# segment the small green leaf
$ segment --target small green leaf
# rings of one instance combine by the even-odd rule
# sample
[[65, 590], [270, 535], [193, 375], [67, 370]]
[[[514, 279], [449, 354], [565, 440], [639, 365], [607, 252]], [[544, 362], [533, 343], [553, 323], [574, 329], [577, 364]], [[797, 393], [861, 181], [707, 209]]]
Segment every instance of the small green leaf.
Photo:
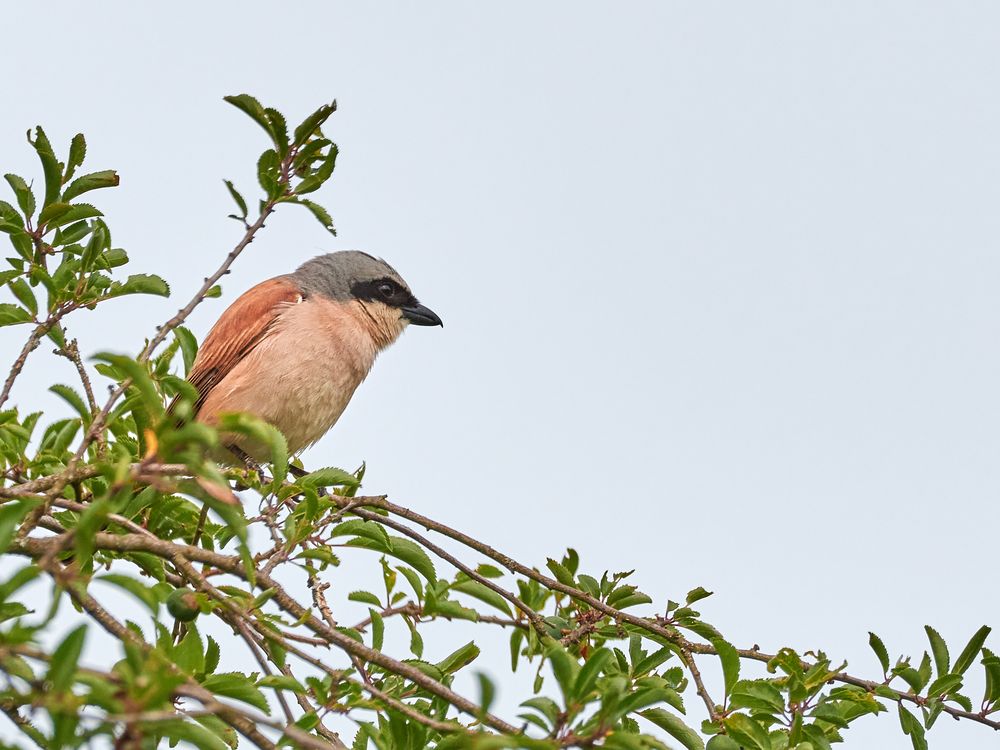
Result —
[[264, 108], [257, 99], [247, 94], [241, 94], [239, 95], [230, 95], [223, 97], [224, 101], [228, 102], [242, 111], [249, 116], [262, 127], [269, 136], [273, 139], [272, 125], [268, 118]]
[[103, 170], [84, 175], [76, 179], [67, 186], [63, 192], [62, 201], [67, 202], [84, 193], [92, 190], [119, 186], [120, 176], [113, 170]]
[[362, 590], [358, 590], [350, 593], [347, 600], [370, 604], [376, 607], [380, 607], [382, 606], [381, 602], [377, 596], [370, 592]]
[[333, 467], [325, 467], [312, 472], [298, 479], [296, 482], [302, 486], [315, 488], [319, 487], [336, 486], [340, 486], [355, 487], [359, 486], [358, 479], [351, 473], [339, 468]]
[[326, 209], [321, 205], [307, 199], [302, 198], [298, 198], [291, 202], [305, 206], [321, 224], [331, 235], [336, 236], [336, 230], [332, 218]]
[[990, 626], [982, 626], [972, 637], [961, 653], [956, 659], [952, 673], [960, 675], [965, 673], [977, 656], [991, 630]]
[[236, 189], [233, 183], [229, 180], [223, 180], [231, 196], [236, 203], [240, 211], [240, 217], [244, 219], [248, 216], [248, 209], [244, 198]]
[[495, 591], [477, 581], [471, 580], [464, 580], [452, 585], [452, 590], [466, 594], [482, 601], [511, 616], [511, 610], [506, 600]]
[[450, 654], [441, 661], [436, 664], [437, 668], [444, 674], [450, 674], [456, 672], [476, 659], [480, 654], [480, 650], [474, 642], [469, 642]]
[[24, 216], [30, 219], [34, 213], [36, 205], [35, 198], [32, 191], [23, 178], [17, 175], [8, 173], [4, 175], [6, 180], [11, 187], [15, 195], [16, 200]]
[[307, 140], [318, 133], [321, 127], [325, 122], [337, 109], [337, 104], [335, 100], [329, 104], [325, 104], [310, 115], [294, 130], [294, 145], [299, 146], [305, 144]]
[[148, 724], [149, 731], [159, 734], [175, 742], [182, 741], [193, 745], [201, 750], [232, 750], [226, 742], [213, 732], [197, 723], [171, 719]]
[[169, 285], [159, 276], [152, 274], [135, 274], [130, 276], [123, 282], [114, 282], [108, 290], [106, 296], [113, 297], [131, 294], [149, 294], [166, 297], [170, 294]]
[[890, 666], [890, 661], [888, 652], [882, 640], [873, 632], [869, 632], [869, 644], [873, 651], [876, 655], [883, 670], [883, 673], [888, 673]]
[[936, 672], [939, 676], [948, 674], [950, 666], [950, 657], [946, 643], [936, 630], [929, 625], [925, 625], [925, 631], [928, 637], [934, 659]]
[[266, 687], [273, 688], [277, 690], [289, 690], [296, 693], [304, 694], [307, 692], [305, 687], [297, 680], [291, 676], [281, 675], [269, 675], [258, 681], [257, 686], [262, 688]]
[[54, 692], [66, 691], [71, 687], [76, 670], [78, 661], [82, 651], [87, 631], [87, 625], [80, 625], [69, 633], [54, 651], [46, 679]]
[[688, 750], [704, 750], [705, 746], [701, 738], [697, 732], [686, 724], [678, 716], [659, 708], [651, 708], [640, 712], [639, 714], [665, 731], [684, 746]]
[[235, 699], [249, 704], [268, 714], [270, 713], [269, 705], [265, 697], [256, 686], [247, 676], [237, 672], [213, 674], [206, 677], [202, 684], [205, 688], [218, 695]]
[[86, 142], [83, 133], [78, 133], [72, 138], [69, 151], [63, 182], [70, 180], [78, 167], [84, 162], [86, 155]]

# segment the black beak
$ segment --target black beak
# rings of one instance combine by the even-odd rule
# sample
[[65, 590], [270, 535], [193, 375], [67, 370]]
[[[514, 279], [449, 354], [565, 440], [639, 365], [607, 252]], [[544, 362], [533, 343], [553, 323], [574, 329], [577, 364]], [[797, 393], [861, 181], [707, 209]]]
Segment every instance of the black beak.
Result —
[[426, 326], [443, 326], [443, 322], [437, 314], [422, 304], [418, 304], [414, 306], [402, 307], [402, 316], [415, 325]]

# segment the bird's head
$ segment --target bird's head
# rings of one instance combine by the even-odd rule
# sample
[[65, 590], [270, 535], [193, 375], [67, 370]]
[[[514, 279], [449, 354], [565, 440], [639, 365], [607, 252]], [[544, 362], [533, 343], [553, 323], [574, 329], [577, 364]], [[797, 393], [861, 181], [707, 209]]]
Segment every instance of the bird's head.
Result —
[[425, 326], [444, 325], [438, 315], [418, 301], [400, 275], [386, 262], [360, 251], [341, 251], [318, 256], [301, 265], [292, 276], [302, 290], [308, 294], [317, 294], [336, 302], [346, 303], [364, 315], [363, 321], [382, 346], [388, 345], [410, 324]]

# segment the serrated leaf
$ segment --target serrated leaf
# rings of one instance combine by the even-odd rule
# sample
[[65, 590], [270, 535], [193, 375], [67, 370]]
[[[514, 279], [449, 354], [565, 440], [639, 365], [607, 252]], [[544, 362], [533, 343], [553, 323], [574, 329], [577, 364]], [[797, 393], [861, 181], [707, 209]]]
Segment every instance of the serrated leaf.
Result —
[[309, 210], [313, 215], [331, 235], [336, 236], [336, 230], [332, 218], [326, 209], [319, 204], [304, 198], [298, 198], [291, 202], [304, 206]]
[[873, 632], [869, 632], [869, 645], [877, 657], [884, 673], [888, 673], [890, 666], [890, 661], [888, 652], [882, 640]]
[[223, 96], [223, 99], [239, 109], [249, 116], [260, 125], [272, 140], [274, 140], [274, 136], [271, 123], [267, 116], [265, 109], [257, 99], [247, 94]]
[[248, 215], [248, 209], [245, 200], [230, 180], [223, 180], [231, 196], [236, 203], [240, 211], [240, 218], [246, 219]]
[[721, 639], [713, 639], [712, 642], [721, 661], [724, 679], [724, 688], [725, 696], [729, 696], [734, 686], [739, 679], [740, 669], [740, 658], [735, 648], [727, 642]]
[[81, 132], [72, 137], [65, 172], [63, 178], [63, 182], [70, 180], [78, 167], [84, 162], [86, 155], [86, 143], [84, 135]]
[[115, 297], [130, 294], [147, 294], [168, 297], [170, 293], [169, 285], [159, 276], [152, 274], [135, 274], [130, 276], [123, 282], [114, 282], [108, 290], [106, 296]]
[[377, 596], [370, 592], [361, 590], [351, 592], [348, 596], [348, 600], [352, 601], [370, 604], [377, 607], [382, 607], [381, 602]]
[[297, 480], [297, 483], [302, 486], [315, 488], [319, 487], [336, 486], [359, 487], [359, 480], [351, 473], [339, 468], [333, 467], [325, 467], [309, 473]]
[[337, 110], [337, 104], [335, 100], [329, 104], [325, 104], [303, 120], [303, 122], [294, 130], [294, 145], [299, 146], [305, 144], [307, 140], [317, 133], [324, 123]]
[[253, 706], [270, 715], [269, 705], [263, 694], [246, 675], [236, 672], [213, 674], [207, 676], [202, 684], [208, 690], [218, 695], [235, 699]]
[[929, 625], [925, 625], [925, 631], [928, 637], [934, 659], [936, 672], [939, 676], [948, 674], [950, 667], [950, 657], [946, 643], [936, 630]]
[[34, 213], [36, 206], [35, 198], [32, 191], [23, 178], [17, 175], [8, 173], [4, 176], [13, 191], [18, 205], [25, 217], [30, 218]]
[[67, 202], [84, 193], [92, 190], [119, 186], [120, 176], [113, 170], [103, 170], [87, 174], [73, 180], [64, 190], [62, 196], [62, 201]]
[[960, 675], [965, 673], [977, 656], [991, 630], [990, 626], [982, 626], [972, 637], [959, 656], [956, 658], [952, 673]]

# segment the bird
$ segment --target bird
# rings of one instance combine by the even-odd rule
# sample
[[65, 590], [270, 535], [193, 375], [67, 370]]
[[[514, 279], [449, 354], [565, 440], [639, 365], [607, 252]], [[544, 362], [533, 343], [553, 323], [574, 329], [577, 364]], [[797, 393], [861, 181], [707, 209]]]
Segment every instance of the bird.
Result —
[[[398, 272], [386, 262], [360, 250], [330, 252], [308, 260], [291, 273], [262, 281], [241, 295], [221, 315], [199, 349], [187, 378], [197, 392], [193, 415], [197, 421], [215, 427], [224, 413], [246, 412], [268, 422], [284, 435], [289, 454], [295, 455], [321, 438], [335, 425], [380, 353], [394, 342], [409, 325], [444, 326], [438, 314], [420, 303]], [[269, 461], [271, 452], [265, 444], [244, 435], [222, 434], [223, 445], [241, 461]]]

